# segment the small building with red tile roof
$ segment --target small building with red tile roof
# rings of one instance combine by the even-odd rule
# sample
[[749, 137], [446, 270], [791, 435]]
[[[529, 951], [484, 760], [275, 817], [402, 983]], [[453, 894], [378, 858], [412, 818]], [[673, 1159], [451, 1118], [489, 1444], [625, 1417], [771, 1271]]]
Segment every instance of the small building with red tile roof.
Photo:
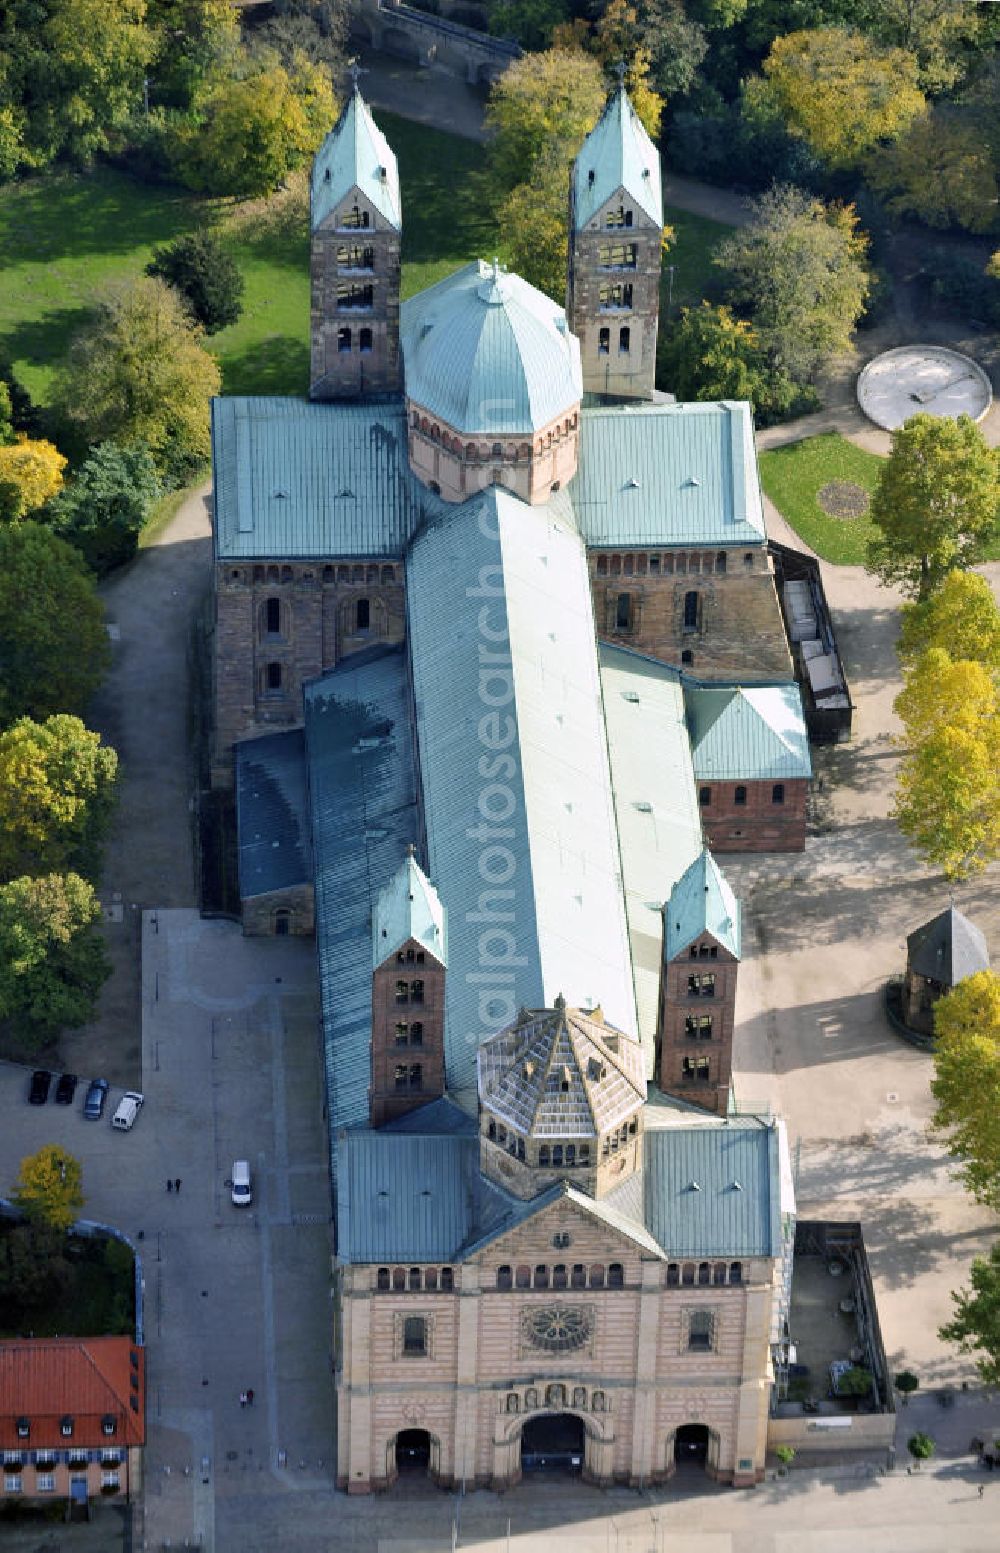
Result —
[[3, 1498], [127, 1497], [140, 1483], [141, 1450], [145, 1440], [145, 1376], [143, 1348], [124, 1335], [119, 1337], [18, 1339], [0, 1342], [0, 1451], [3, 1461]]

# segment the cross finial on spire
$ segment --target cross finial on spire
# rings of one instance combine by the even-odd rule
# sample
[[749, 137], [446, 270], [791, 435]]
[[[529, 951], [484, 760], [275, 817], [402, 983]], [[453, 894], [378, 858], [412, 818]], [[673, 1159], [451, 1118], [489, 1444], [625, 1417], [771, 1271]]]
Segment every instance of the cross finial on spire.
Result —
[[359, 60], [356, 58], [350, 62], [349, 68], [349, 72], [352, 82], [353, 90], [358, 93], [361, 74], [370, 73], [367, 69], [361, 66]]
[[406, 848], [407, 858], [414, 858], [416, 849], [415, 846], [412, 842], [407, 844]]
[[619, 60], [613, 67], [618, 80], [619, 88], [623, 88], [627, 71], [627, 67], [624, 60]]

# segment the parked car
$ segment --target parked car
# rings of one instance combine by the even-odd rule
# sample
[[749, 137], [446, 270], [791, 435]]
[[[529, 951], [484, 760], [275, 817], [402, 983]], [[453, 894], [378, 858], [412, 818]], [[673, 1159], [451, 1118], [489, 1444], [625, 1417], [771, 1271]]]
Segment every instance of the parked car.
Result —
[[130, 1131], [136, 1120], [143, 1103], [144, 1098], [141, 1093], [129, 1091], [123, 1096], [112, 1118], [111, 1126], [117, 1130]]
[[109, 1088], [108, 1080], [101, 1078], [91, 1080], [88, 1088], [83, 1107], [83, 1114], [86, 1119], [96, 1120], [101, 1118], [104, 1108]]
[[232, 1183], [231, 1194], [233, 1204], [239, 1206], [249, 1206], [252, 1201], [252, 1193], [251, 1178], [249, 1162], [245, 1160], [235, 1160], [232, 1167]]
[[64, 1105], [70, 1105], [74, 1098], [78, 1080], [76, 1075], [68, 1073], [63, 1073], [58, 1080], [54, 1097], [57, 1104]]
[[28, 1100], [32, 1105], [42, 1105], [46, 1103], [52, 1078], [52, 1074], [47, 1070], [35, 1070], [31, 1076]]

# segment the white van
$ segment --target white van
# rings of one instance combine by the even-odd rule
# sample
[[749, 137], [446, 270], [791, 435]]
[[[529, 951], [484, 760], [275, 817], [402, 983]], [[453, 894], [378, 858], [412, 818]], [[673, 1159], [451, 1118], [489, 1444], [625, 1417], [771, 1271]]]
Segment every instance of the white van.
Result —
[[232, 1203], [238, 1206], [249, 1206], [252, 1201], [251, 1177], [249, 1162], [245, 1160], [235, 1160], [232, 1167]]
[[131, 1130], [136, 1120], [144, 1101], [143, 1094], [136, 1092], [126, 1092], [113, 1115], [111, 1124], [114, 1129], [125, 1131]]

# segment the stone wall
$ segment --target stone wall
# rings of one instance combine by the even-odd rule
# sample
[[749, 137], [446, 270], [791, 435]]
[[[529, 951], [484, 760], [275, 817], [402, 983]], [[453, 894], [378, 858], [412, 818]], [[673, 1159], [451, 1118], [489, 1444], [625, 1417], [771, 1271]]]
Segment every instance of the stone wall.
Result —
[[690, 669], [698, 678], [758, 682], [794, 678], [770, 560], [764, 544], [735, 550], [588, 551], [597, 632], [600, 637], [654, 656], [671, 665]]
[[[378, 1126], [439, 1096], [444, 1092], [444, 1002], [446, 969], [413, 940], [374, 971], [372, 989], [372, 1068], [370, 1111], [372, 1126]], [[397, 1040], [397, 1025], [406, 1025], [406, 1039]], [[406, 1082], [397, 1086], [397, 1069], [404, 1069]], [[420, 1067], [420, 1083], [411, 1082], [415, 1065]], [[397, 998], [397, 986], [406, 988], [406, 999]], [[413, 1023], [420, 1025], [419, 1040], [414, 1039]], [[420, 985], [419, 999], [413, 995], [414, 982]]]
[[[399, 337], [400, 236], [362, 196], [357, 195], [357, 209], [368, 218], [368, 227], [350, 227], [336, 224], [346, 219], [345, 212], [335, 211], [311, 237], [311, 346], [310, 397], [325, 400], [398, 390], [402, 377]], [[356, 306], [357, 296], [365, 296], [365, 287], [370, 287], [371, 303]], [[354, 292], [354, 299], [337, 295], [343, 289]]]
[[[650, 400], [654, 393], [661, 257], [661, 229], [642, 211], [635, 207], [621, 189], [582, 230], [575, 230], [572, 207], [567, 312], [570, 327], [580, 340], [584, 392], [624, 399]], [[629, 225], [617, 224], [619, 218], [628, 218]]]
[[[660, 1089], [721, 1116], [727, 1113], [731, 1075], [736, 991], [739, 962], [706, 933], [663, 969], [656, 1076]], [[706, 976], [714, 977], [714, 994], [710, 996], [688, 990], [692, 977], [703, 986]]]
[[214, 709], [213, 787], [233, 783], [232, 747], [237, 738], [302, 723], [302, 688], [305, 681], [334, 667], [342, 658], [379, 642], [401, 642], [405, 633], [404, 568], [399, 562], [353, 560], [348, 562], [284, 564], [218, 563], [215, 578]]
[[409, 429], [408, 448], [410, 465], [416, 477], [448, 501], [458, 503], [493, 484], [504, 487], [528, 503], [545, 503], [551, 494], [570, 481], [577, 470], [579, 427], [578, 406], [529, 437], [505, 436], [496, 442], [490, 433], [463, 434], [431, 417], [413, 401], [407, 401]]
[[[774, 1269], [770, 1260], [743, 1264], [743, 1283], [717, 1286], [668, 1286], [665, 1263], [645, 1256], [630, 1240], [563, 1200], [453, 1269], [454, 1292], [423, 1289], [378, 1291], [376, 1267], [347, 1268], [340, 1272], [342, 1321], [337, 1345], [339, 1414], [338, 1485], [356, 1493], [387, 1486], [395, 1476], [394, 1441], [400, 1429], [420, 1428], [430, 1434], [432, 1475], [443, 1485], [507, 1487], [520, 1477], [520, 1433], [526, 1418], [544, 1411], [572, 1412], [584, 1422], [586, 1476], [595, 1481], [641, 1484], [662, 1480], [672, 1473], [674, 1433], [682, 1424], [703, 1423], [710, 1431], [708, 1471], [722, 1480], [749, 1484], [763, 1475], [769, 1381], [769, 1335]], [[546, 1265], [552, 1279], [561, 1258], [566, 1268], [621, 1265], [623, 1288], [498, 1289], [498, 1269]], [[572, 1351], [548, 1352], [532, 1338], [533, 1318], [555, 1305], [581, 1312], [586, 1336]], [[427, 1322], [427, 1354], [411, 1357], [402, 1352], [403, 1323], [409, 1314]], [[692, 1313], [710, 1315], [711, 1351], [691, 1351], [689, 1335]], [[554, 1235], [570, 1237], [569, 1250], [553, 1249]]]
[[[755, 851], [772, 852], [802, 851], [805, 845], [808, 783], [804, 778], [775, 783], [769, 780], [740, 782], [704, 781], [697, 784], [703, 827], [709, 847], [718, 853]], [[778, 791], [782, 796], [781, 801], [774, 801]]]
[[274, 891], [244, 899], [241, 903], [242, 925], [245, 936], [276, 936], [283, 932], [293, 936], [311, 936], [315, 930], [315, 909], [314, 888], [311, 881], [287, 889]]

